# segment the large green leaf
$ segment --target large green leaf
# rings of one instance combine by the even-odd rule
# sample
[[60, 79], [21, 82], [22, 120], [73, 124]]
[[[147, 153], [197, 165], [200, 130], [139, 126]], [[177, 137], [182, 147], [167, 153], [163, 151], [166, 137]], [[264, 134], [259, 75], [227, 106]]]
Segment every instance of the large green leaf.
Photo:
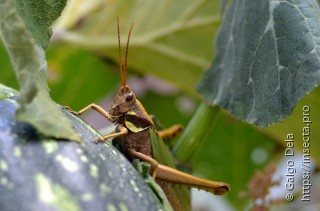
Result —
[[319, 49], [320, 17], [318, 3], [314, 0], [294, 0], [278, 1], [274, 0], [252, 1], [248, 0], [244, 1], [234, 0], [228, 10], [224, 18], [223, 23], [216, 41], [216, 56], [212, 65], [204, 75], [198, 89], [208, 103], [219, 105], [228, 110], [239, 119], [261, 126], [265, 126], [282, 119], [290, 114], [297, 101], [319, 84], [320, 74]]
[[[44, 49], [36, 43], [41, 42], [43, 45], [45, 39], [34, 38], [26, 26], [30, 20], [30, 16], [27, 20], [16, 11], [24, 10], [21, 8], [29, 4], [16, 3], [14, 0], [8, 0], [0, 5], [0, 32], [3, 43], [8, 53], [20, 85], [19, 108], [16, 113], [18, 120], [30, 123], [36, 127], [38, 131], [48, 136], [58, 138], [68, 138], [72, 140], [80, 140], [79, 136], [73, 131], [71, 123], [62, 113], [54, 102], [50, 98], [46, 81], [46, 68], [47, 66], [44, 53]], [[54, 11], [47, 11], [48, 8], [43, 8], [40, 6], [34, 11], [38, 13], [33, 18], [37, 19], [40, 14], [43, 16], [49, 16], [53, 18], [57, 16], [55, 12], [59, 12], [62, 10]], [[37, 24], [44, 31], [49, 29], [47, 25]], [[46, 41], [49, 42], [49, 37], [46, 37]], [[37, 33], [41, 38], [43, 35]], [[59, 123], [56, 122], [59, 118]]]
[[147, 72], [171, 82], [190, 92], [195, 93], [194, 88], [204, 69], [208, 66], [213, 55], [213, 41], [214, 35], [220, 23], [219, 8], [220, 10], [219, 1], [212, 1], [208, 0], [194, 1], [190, 0], [184, 1], [179, 1], [167, 0], [161, 1], [153, 0], [145, 1], [141, 0], [135, 1], [101, 1], [72, 1], [67, 7], [55, 28], [55, 40], [60, 40], [90, 49], [108, 58], [118, 62], [117, 37], [117, 16], [119, 16], [121, 32], [121, 39], [123, 46], [126, 42], [128, 30], [132, 22], [134, 23], [130, 44], [128, 63], [129, 67], [143, 73]]

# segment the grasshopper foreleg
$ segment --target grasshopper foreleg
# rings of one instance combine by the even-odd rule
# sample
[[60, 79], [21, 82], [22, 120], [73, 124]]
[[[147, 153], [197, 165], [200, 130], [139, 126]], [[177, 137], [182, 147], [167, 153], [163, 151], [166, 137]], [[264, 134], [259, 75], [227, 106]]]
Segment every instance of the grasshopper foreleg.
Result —
[[78, 112], [74, 111], [73, 109], [68, 106], [62, 106], [63, 109], [74, 115], [78, 115]]
[[126, 135], [128, 133], [128, 129], [125, 127], [120, 125], [118, 128], [119, 132], [113, 132], [105, 135], [101, 138], [94, 141], [92, 142], [96, 143], [103, 142], [107, 140], [108, 139], [118, 137], [124, 135]]
[[113, 116], [111, 115], [100, 106], [96, 104], [92, 103], [93, 104], [90, 104], [84, 108], [79, 111], [80, 112], [73, 111], [70, 107], [66, 106], [63, 108], [73, 114], [78, 116], [82, 114], [87, 111], [87, 110], [92, 109], [96, 111], [105, 117], [111, 122], [114, 122], [117, 118], [119, 116]]

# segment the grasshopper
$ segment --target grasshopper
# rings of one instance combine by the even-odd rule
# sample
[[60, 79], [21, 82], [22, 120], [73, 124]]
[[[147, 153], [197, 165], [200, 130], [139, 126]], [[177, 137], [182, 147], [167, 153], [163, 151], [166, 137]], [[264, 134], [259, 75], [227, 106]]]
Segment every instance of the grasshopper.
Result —
[[87, 106], [78, 112], [70, 110], [74, 115], [80, 115], [90, 109], [97, 111], [111, 122], [117, 125], [116, 130], [109, 134], [105, 135], [93, 142], [98, 143], [111, 138], [116, 138], [124, 152], [125, 156], [131, 161], [134, 159], [139, 159], [148, 163], [151, 165], [150, 174], [160, 185], [169, 199], [170, 203], [175, 210], [181, 210], [185, 209], [178, 201], [167, 184], [177, 184], [181, 186], [193, 187], [207, 191], [217, 195], [222, 195], [226, 193], [230, 190], [230, 186], [225, 183], [206, 180], [191, 175], [174, 169], [172, 160], [163, 161], [163, 157], [170, 157], [168, 152], [161, 139], [178, 132], [181, 128], [176, 125], [162, 131], [156, 131], [153, 121], [135, 95], [126, 84], [127, 64], [129, 42], [133, 24], [131, 26], [128, 35], [124, 65], [122, 62], [122, 54], [120, 40], [120, 33], [119, 20], [117, 17], [118, 43], [120, 72], [122, 81], [122, 85], [119, 91], [115, 97], [108, 112], [98, 105], [93, 103]]

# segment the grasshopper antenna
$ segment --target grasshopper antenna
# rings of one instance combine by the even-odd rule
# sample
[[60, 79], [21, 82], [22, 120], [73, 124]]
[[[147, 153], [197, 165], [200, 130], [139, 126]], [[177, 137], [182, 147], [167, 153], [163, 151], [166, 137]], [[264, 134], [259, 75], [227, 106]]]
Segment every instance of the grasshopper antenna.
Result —
[[[132, 29], [133, 25], [133, 24], [132, 22], [129, 32], [127, 42], [126, 50], [125, 61], [123, 74], [124, 80], [124, 85], [126, 85], [125, 83], [126, 83], [127, 66], [128, 51], [129, 47], [129, 43]], [[125, 87], [126, 90], [126, 86]]]
[[123, 66], [122, 59], [122, 55], [120, 39], [120, 30], [119, 23], [119, 19], [117, 16], [118, 37], [118, 44], [120, 64], [120, 72], [122, 80], [122, 86], [125, 90], [126, 92], [126, 84], [127, 66], [127, 60], [128, 56], [129, 44], [131, 33], [133, 26], [133, 22], [131, 25], [128, 36], [126, 48], [125, 60], [124, 67]]
[[121, 50], [120, 35], [119, 19], [117, 16], [117, 21], [118, 37], [118, 45], [119, 55], [119, 59], [120, 73], [122, 81], [122, 86], [124, 87], [126, 86], [126, 82], [125, 82], [123, 73], [122, 64], [123, 66], [122, 61], [122, 54]]

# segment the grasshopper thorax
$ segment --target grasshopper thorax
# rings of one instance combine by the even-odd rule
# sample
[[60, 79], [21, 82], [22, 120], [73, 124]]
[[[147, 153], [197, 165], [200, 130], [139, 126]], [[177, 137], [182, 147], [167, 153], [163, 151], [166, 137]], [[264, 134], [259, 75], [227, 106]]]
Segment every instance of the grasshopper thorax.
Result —
[[119, 117], [126, 113], [134, 107], [136, 103], [136, 99], [135, 95], [130, 89], [128, 86], [125, 86], [120, 89], [118, 93], [114, 99], [112, 104], [109, 110], [109, 114], [115, 117], [119, 116]]

